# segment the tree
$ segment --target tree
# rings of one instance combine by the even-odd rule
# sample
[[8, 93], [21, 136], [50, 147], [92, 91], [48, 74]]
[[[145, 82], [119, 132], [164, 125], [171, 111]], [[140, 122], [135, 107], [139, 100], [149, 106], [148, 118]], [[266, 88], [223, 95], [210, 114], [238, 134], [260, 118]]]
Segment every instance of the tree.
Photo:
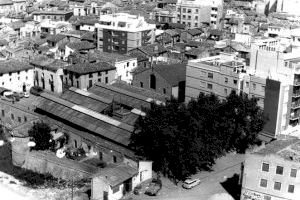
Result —
[[146, 110], [146, 115], [138, 119], [135, 125], [135, 131], [132, 135], [130, 145], [135, 152], [146, 159], [153, 160], [153, 169], [175, 180], [183, 180], [200, 170], [208, 169], [215, 163], [215, 159], [230, 151], [244, 152], [247, 148], [255, 143], [258, 134], [263, 128], [265, 121], [262, 110], [257, 105], [257, 99], [250, 99], [244, 94], [238, 95], [232, 92], [225, 100], [221, 100], [216, 96], [212, 94], [208, 95], [200, 94], [196, 100], [191, 100], [188, 104], [180, 103], [174, 99], [166, 102], [166, 105], [161, 105], [151, 104], [151, 108]]
[[52, 136], [50, 132], [51, 132], [49, 125], [43, 122], [36, 122], [31, 128], [28, 132], [30, 137], [31, 137], [31, 141], [33, 141], [37, 144], [32, 148], [35, 150], [46, 150], [52, 147], [53, 147]]

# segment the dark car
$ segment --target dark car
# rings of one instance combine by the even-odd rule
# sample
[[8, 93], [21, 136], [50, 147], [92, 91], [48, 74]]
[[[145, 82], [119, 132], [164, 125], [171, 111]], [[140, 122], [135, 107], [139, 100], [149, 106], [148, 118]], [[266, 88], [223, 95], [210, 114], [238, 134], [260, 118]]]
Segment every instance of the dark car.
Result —
[[145, 194], [151, 196], [156, 196], [161, 189], [162, 187], [162, 183], [160, 179], [153, 179], [150, 183], [147, 189], [146, 188]]
[[37, 96], [41, 96], [40, 95], [43, 91], [43, 89], [42, 88], [37, 86], [33, 86], [30, 90], [30, 93]]

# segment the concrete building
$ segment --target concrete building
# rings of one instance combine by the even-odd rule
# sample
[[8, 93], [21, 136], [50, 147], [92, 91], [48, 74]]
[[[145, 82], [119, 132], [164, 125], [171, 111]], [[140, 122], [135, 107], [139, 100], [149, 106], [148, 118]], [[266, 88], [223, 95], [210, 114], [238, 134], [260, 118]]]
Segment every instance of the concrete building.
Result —
[[176, 22], [179, 23], [186, 25], [190, 28], [194, 28], [201, 27], [201, 25], [206, 24], [210, 25], [214, 28], [220, 28], [220, 20], [223, 16], [223, 0], [214, 0], [216, 1], [210, 0], [197, 0], [193, 1], [187, 0], [178, 0], [176, 6], [177, 11]]
[[155, 30], [156, 28], [155, 24], [150, 24], [145, 21], [144, 17], [122, 13], [116, 13], [118, 14], [102, 15], [101, 14], [99, 22], [95, 25], [98, 31], [98, 38], [97, 42], [99, 51], [110, 52], [114, 52], [124, 54], [130, 50], [138, 47], [153, 43], [155, 38]]
[[87, 16], [94, 15], [98, 16], [100, 15], [102, 6], [95, 2], [89, 2], [91, 3], [79, 4], [78, 5], [76, 4], [74, 5], [73, 12], [74, 16]]
[[47, 19], [48, 19], [52, 21], [68, 21], [73, 15], [73, 11], [65, 10], [58, 10], [52, 9], [50, 10], [45, 10], [35, 11], [32, 13], [34, 21], [42, 22], [40, 21]]
[[33, 67], [29, 63], [23, 62], [16, 60], [8, 60], [6, 61], [1, 61], [0, 64], [0, 87], [2, 87], [8, 89], [12, 91], [20, 92], [29, 91], [29, 89], [33, 86], [34, 82], [33, 75]]
[[242, 176], [242, 187], [241, 200], [257, 199], [274, 200], [298, 200], [300, 195], [300, 180], [299, 176], [300, 160], [300, 153], [299, 149], [300, 145], [300, 140], [294, 137], [286, 137], [270, 143], [264, 148], [254, 153], [246, 155]]
[[31, 61], [31, 63], [34, 67], [34, 85], [42, 88], [47, 91], [58, 94], [62, 93], [63, 87], [63, 79], [62, 81], [63, 75], [63, 70], [67, 65], [67, 63], [60, 60], [51, 59], [47, 57], [43, 56], [40, 56]]
[[70, 86], [85, 90], [86, 90], [91, 87], [96, 83], [98, 82], [108, 84], [115, 80], [116, 68], [112, 65], [108, 63], [104, 62], [99, 62], [97, 63], [78, 63], [73, 65], [67, 66], [65, 70], [64, 69], [63, 81], [64, 79], [64, 84]]
[[299, 8], [300, 6], [300, 0], [277, 0], [277, 7], [276, 12], [285, 13], [290, 14], [288, 15], [293, 15], [300, 16]]

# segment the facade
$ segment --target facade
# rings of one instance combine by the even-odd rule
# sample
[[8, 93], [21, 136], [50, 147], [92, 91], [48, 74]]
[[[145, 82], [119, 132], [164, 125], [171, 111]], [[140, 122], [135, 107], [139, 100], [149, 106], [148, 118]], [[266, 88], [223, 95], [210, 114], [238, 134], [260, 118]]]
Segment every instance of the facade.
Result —
[[27, 22], [24, 27], [21, 27], [20, 30], [20, 38], [22, 39], [26, 38], [30, 38], [39, 37], [41, 32], [41, 28], [40, 25], [34, 22]]
[[290, 15], [294, 15], [298, 16], [300, 15], [298, 7], [299, 9], [300, 5], [300, 1], [298, 0], [278, 0], [277, 3], [277, 7], [276, 12], [285, 13], [289, 14]]
[[64, 72], [63, 78], [64, 84], [69, 86], [74, 87], [85, 90], [92, 87], [94, 84], [98, 82], [108, 84], [112, 82], [115, 78], [116, 74], [116, 68], [108, 63], [103, 62], [100, 62], [96, 63], [80, 63], [73, 65], [67, 66]]
[[190, 28], [194, 28], [201, 27], [201, 25], [205, 24], [209, 24], [210, 25], [214, 28], [220, 28], [220, 19], [222, 18], [223, 12], [223, 0], [212, 1], [202, 0], [188, 1], [190, 0], [178, 0], [176, 6], [177, 15], [176, 18], [176, 22], [179, 23], [186, 25]]
[[0, 64], [0, 87], [1, 87], [17, 92], [22, 92], [29, 91], [29, 90], [33, 85], [34, 81], [33, 80], [33, 68], [30, 64], [26, 63], [16, 60], [9, 60], [5, 61], [1, 61]]
[[300, 153], [299, 150], [299, 139], [292, 137], [289, 137], [280, 139], [269, 144], [264, 148], [255, 153], [246, 155], [242, 177], [242, 187], [241, 200], [260, 199], [271, 200], [295, 200], [299, 199], [300, 193], [299, 168], [300, 167], [299, 158]]
[[97, 29], [98, 33], [98, 37], [97, 44], [99, 50], [106, 52], [113, 52], [123, 54], [127, 53], [130, 50], [142, 46], [153, 43], [155, 38], [155, 28], [156, 30], [155, 24], [150, 24], [145, 21], [144, 17], [138, 16], [122, 13], [116, 13], [118, 14], [102, 15], [100, 17], [100, 21], [95, 25]]
[[0, 4], [0, 14], [2, 15], [6, 15], [13, 10], [13, 1], [11, 0], [3, 0], [5, 1], [1, 1]]
[[176, 98], [181, 102], [184, 101], [185, 93], [185, 79], [186, 63], [179, 63], [181, 64], [159, 65], [155, 65], [151, 68], [141, 69], [134, 73], [134, 77], [132, 83], [135, 86], [143, 88], [150, 90], [153, 90], [159, 93], [167, 96], [171, 99], [172, 96]]
[[60, 60], [51, 59], [43, 56], [39, 56], [30, 63], [34, 66], [34, 85], [40, 87], [49, 92], [55, 93], [59, 94], [62, 93], [63, 87], [63, 80], [62, 82], [63, 74], [63, 69], [66, 67], [67, 63]]
[[154, 12], [154, 16], [155, 22], [164, 23], [175, 23], [176, 21], [176, 14], [175, 7], [174, 9], [170, 10], [172, 9], [161, 9], [157, 10]]
[[86, 16], [95, 15], [99, 16], [101, 12], [101, 6], [100, 6], [96, 3], [94, 2], [89, 3], [91, 4], [84, 4], [78, 5], [74, 5], [73, 12], [74, 16]]
[[52, 21], [67, 21], [72, 17], [73, 13], [72, 11], [60, 10], [43, 10], [39, 11], [34, 11], [32, 14], [35, 22], [36, 21], [41, 22], [43, 20], [48, 19]]

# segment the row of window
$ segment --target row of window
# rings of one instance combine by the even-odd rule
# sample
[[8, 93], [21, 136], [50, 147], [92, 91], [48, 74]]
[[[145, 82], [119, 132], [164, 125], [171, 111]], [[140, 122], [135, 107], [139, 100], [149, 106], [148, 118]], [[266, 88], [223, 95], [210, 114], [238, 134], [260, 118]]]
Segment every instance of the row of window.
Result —
[[[191, 24], [190, 22], [187, 22], [187, 23], [183, 21], [182, 24], [184, 24], [185, 26], [185, 24], [189, 26], [190, 28]], [[198, 27], [198, 23], [194, 23], [194, 27]], [[179, 20], [177, 23], [181, 23]]]
[[[191, 20], [192, 18], [192, 16], [188, 15], [186, 18], [186, 15], [182, 15], [182, 18], [182, 19], [186, 19]], [[198, 16], [194, 16], [194, 19], [197, 20], [198, 20]], [[179, 19], [181, 16], [179, 15], [178, 16]]]
[[[182, 12], [185, 13], [192, 13], [193, 9], [190, 9], [182, 8]], [[198, 13], [199, 11], [200, 10], [196, 9], [195, 8], [194, 13]], [[177, 11], [180, 12], [181, 12], [181, 8], [178, 8]]]
[[[16, 75], [20, 75], [20, 71], [15, 72], [18, 74]], [[12, 74], [12, 72], [9, 72], [9, 76], [13, 75]], [[0, 73], [0, 78], [3, 74], [4, 73]], [[26, 74], [28, 71], [29, 70], [25, 70]]]
[[[14, 120], [15, 120], [15, 116], [12, 112], [11, 114], [11, 119]], [[2, 113], [2, 117], [5, 117], [5, 110], [2, 110], [1, 115]], [[23, 122], [22, 121], [22, 119], [21, 117], [17, 117], [19, 123]], [[23, 121], [26, 122], [27, 122], [27, 118], [28, 117], [24, 116], [24, 120]]]
[[[282, 183], [280, 182], [275, 181], [274, 184], [273, 189], [276, 190], [280, 191], [282, 187]], [[267, 188], [268, 186], [268, 180], [266, 179], [261, 179], [260, 182], [260, 187], [262, 187]], [[295, 187], [294, 185], [288, 185], [288, 192], [290, 193], [294, 193]]]
[[[93, 75], [95, 74], [91, 73], [89, 74], [89, 78], [93, 78]], [[102, 72], [98, 72], [98, 76], [102, 76]], [[106, 70], [105, 72], [106, 76], [108, 74], [108, 70]]]
[[[276, 174], [281, 175], [283, 175], [284, 169], [284, 167], [282, 166], [276, 166]], [[270, 165], [267, 163], [262, 163], [262, 171], [267, 172], [269, 172]], [[293, 169], [293, 167], [290, 171], [290, 177], [295, 178], [297, 175], [297, 169]]]

